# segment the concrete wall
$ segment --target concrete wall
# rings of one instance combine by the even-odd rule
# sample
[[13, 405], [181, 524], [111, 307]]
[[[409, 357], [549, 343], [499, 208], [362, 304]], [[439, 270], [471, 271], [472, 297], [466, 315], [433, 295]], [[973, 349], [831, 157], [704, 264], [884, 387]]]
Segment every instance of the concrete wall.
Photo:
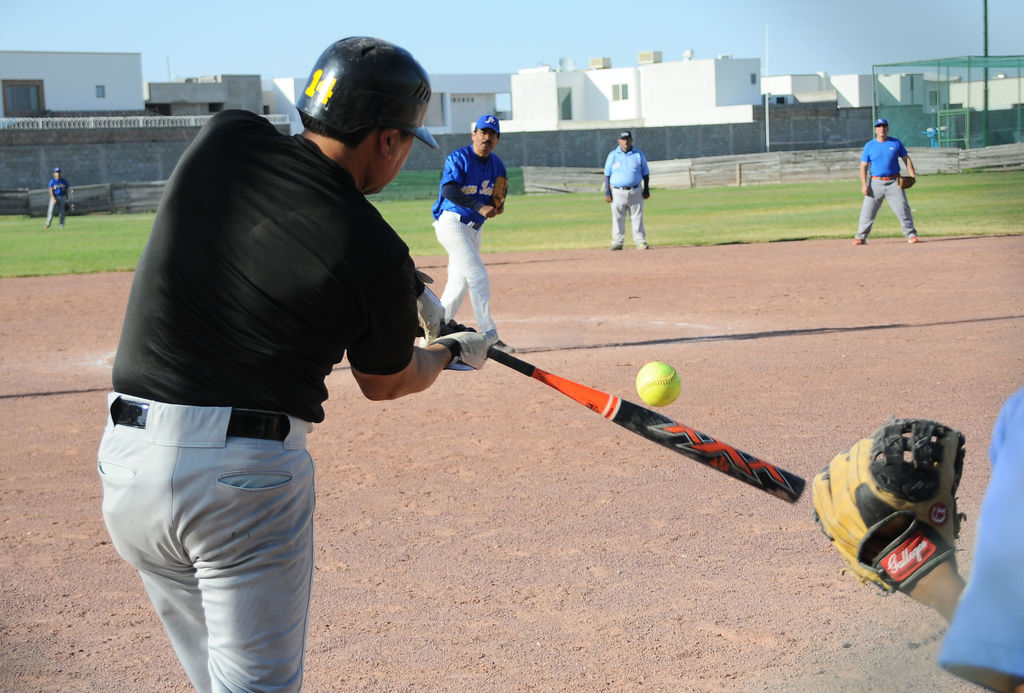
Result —
[[198, 132], [198, 128], [126, 128], [116, 129], [43, 130], [39, 131], [0, 130], [0, 190], [45, 187], [52, 176], [52, 168], [61, 166], [72, 186], [116, 182], [134, 182], [164, 180], [169, 177], [179, 159]]
[[[14, 131], [0, 130], [0, 189], [36, 188], [46, 184], [53, 166], [63, 166], [72, 185], [159, 180], [166, 179], [198, 129], [155, 128], [151, 129]], [[753, 109], [753, 122], [669, 127], [632, 127], [636, 146], [643, 150], [651, 161], [764, 152], [765, 136], [763, 107], [747, 107]], [[871, 109], [838, 109], [833, 105], [811, 106], [774, 106], [770, 108], [772, 150], [810, 150], [862, 146], [871, 136]], [[497, 152], [508, 166], [601, 167], [623, 126], [540, 132], [504, 132]], [[406, 165], [407, 170], [441, 170], [446, 153], [470, 143], [469, 132], [435, 136], [441, 149], [435, 151], [416, 141]]]

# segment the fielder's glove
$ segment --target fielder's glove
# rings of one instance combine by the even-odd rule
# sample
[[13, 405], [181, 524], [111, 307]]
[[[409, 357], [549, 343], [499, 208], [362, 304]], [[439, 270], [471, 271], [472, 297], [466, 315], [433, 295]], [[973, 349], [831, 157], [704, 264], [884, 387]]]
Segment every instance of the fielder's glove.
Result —
[[916, 181], [916, 178], [911, 176], [899, 176], [897, 183], [899, 188], [904, 189], [908, 189], [914, 185]]
[[964, 455], [964, 436], [960, 431], [929, 420], [904, 419], [891, 421], [834, 458], [813, 480], [813, 500], [816, 520], [855, 575], [863, 582], [871, 581], [889, 593], [898, 590], [909, 591], [919, 579], [940, 563], [953, 557], [962, 516], [957, 513], [955, 494], [962, 474]]
[[499, 176], [495, 181], [492, 193], [492, 205], [495, 210], [495, 214], [501, 214], [504, 210], [504, 205], [507, 194], [508, 182], [507, 178], [503, 176]]

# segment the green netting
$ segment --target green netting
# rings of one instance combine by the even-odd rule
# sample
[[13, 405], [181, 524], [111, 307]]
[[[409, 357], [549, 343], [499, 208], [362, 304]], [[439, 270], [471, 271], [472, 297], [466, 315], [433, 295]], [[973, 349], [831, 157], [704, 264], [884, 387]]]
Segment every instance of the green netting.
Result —
[[875, 118], [884, 117], [889, 121], [891, 134], [910, 146], [970, 148], [1024, 141], [1024, 56], [962, 56], [873, 65], [872, 73], [873, 109]]

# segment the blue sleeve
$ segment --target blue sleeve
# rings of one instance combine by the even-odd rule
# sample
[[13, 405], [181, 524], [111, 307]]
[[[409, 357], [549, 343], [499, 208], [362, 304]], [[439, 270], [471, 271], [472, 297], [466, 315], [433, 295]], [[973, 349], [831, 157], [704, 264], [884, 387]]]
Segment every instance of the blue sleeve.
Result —
[[982, 682], [977, 669], [982, 668], [1024, 677], [1024, 587], [1024, 534], [1019, 530], [1024, 523], [1024, 507], [1019, 500], [1024, 494], [1024, 387], [1005, 403], [994, 426], [989, 453], [992, 465], [992, 471], [979, 514], [975, 553], [968, 581], [943, 642], [938, 658], [939, 664], [953, 673], [973, 681]]
[[607, 178], [611, 175], [612, 169], [612, 165], [614, 154], [614, 150], [607, 155], [604, 167], [604, 174]]
[[863, 146], [862, 155], [860, 161], [866, 163], [870, 162], [870, 158], [869, 153], [870, 141]]
[[643, 151], [641, 151], [642, 171], [642, 176], [649, 176], [650, 174], [647, 157]]
[[467, 169], [464, 158], [460, 150], [456, 150], [449, 154], [445, 162], [445, 166], [442, 174], [441, 183], [442, 188], [446, 183], [453, 182], [457, 183], [461, 186], [464, 180]]
[[907, 150], [901, 140], [896, 140], [900, 143], [897, 152], [897, 156], [900, 158], [904, 158], [908, 156]]

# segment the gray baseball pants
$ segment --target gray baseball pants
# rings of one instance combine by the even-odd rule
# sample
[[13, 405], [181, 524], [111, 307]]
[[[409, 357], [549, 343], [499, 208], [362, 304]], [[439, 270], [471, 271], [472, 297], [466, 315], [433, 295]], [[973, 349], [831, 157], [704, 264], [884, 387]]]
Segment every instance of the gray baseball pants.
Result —
[[864, 196], [856, 237], [865, 241], [872, 228], [874, 221], [884, 199], [888, 201], [890, 207], [899, 219], [904, 235], [908, 238], [916, 233], [910, 207], [905, 191], [898, 186], [896, 178], [886, 180], [871, 178], [869, 185], [869, 195]]
[[[102, 512], [115, 549], [138, 572], [191, 683], [201, 693], [248, 691], [298, 691], [301, 685], [313, 572], [314, 463], [305, 446], [312, 424], [290, 416], [291, 430], [284, 441], [226, 437], [230, 407], [196, 407], [150, 402], [146, 429], [113, 424], [109, 412], [98, 455], [98, 469], [103, 488]], [[118, 395], [113, 393], [108, 396], [108, 407]]]
[[59, 226], [64, 228], [67, 202], [66, 196], [59, 196], [55, 199], [51, 196], [48, 205], [46, 220], [46, 225], [48, 228], [51, 224], [55, 209], [59, 215]]
[[612, 188], [612, 199], [611, 203], [612, 213], [612, 244], [619, 246], [623, 244], [625, 236], [625, 221], [627, 214], [631, 217], [632, 237], [636, 246], [640, 247], [646, 244], [646, 237], [643, 216], [643, 187], [639, 185], [630, 190]]

